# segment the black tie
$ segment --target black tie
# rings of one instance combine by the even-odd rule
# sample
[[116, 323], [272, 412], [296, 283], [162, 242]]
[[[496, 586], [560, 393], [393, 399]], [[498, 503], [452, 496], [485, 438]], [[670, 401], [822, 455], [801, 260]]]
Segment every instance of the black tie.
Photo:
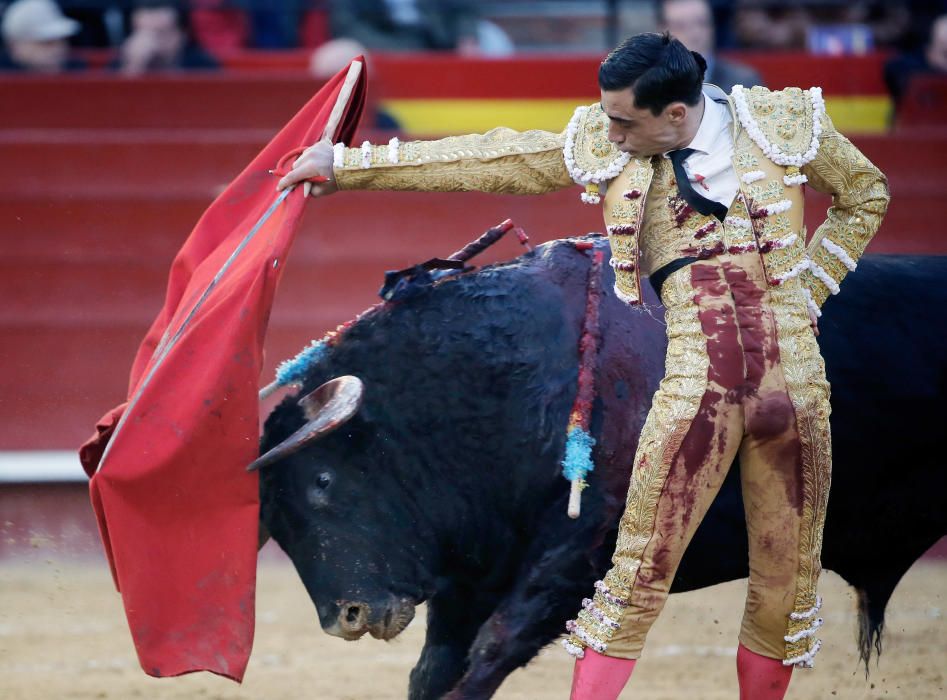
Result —
[[680, 194], [691, 207], [703, 215], [712, 215], [722, 222], [727, 215], [727, 207], [720, 203], [702, 196], [694, 189], [684, 168], [684, 160], [693, 153], [696, 149], [686, 148], [669, 152], [668, 156], [672, 163], [675, 176]]

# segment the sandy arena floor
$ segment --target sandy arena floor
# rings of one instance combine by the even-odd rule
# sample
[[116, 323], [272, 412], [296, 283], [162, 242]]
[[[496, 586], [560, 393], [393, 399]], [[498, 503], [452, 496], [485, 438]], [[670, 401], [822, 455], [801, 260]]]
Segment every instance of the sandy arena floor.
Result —
[[[0, 563], [0, 697], [4, 700], [133, 698], [218, 700], [256, 698], [268, 700], [307, 698], [332, 700], [393, 699], [406, 697], [407, 679], [423, 641], [423, 610], [400, 638], [386, 644], [369, 638], [351, 644], [322, 634], [311, 604], [291, 567], [270, 557], [259, 572], [257, 641], [243, 686], [206, 674], [159, 680], [145, 676], [137, 664], [118, 595], [114, 591], [104, 562], [68, 563], [65, 557], [39, 552], [33, 563]], [[885, 654], [867, 682], [857, 661], [853, 596], [840, 578], [830, 573], [823, 576], [825, 646], [813, 671], [797, 671], [787, 697], [794, 699], [930, 699], [947, 697], [947, 623], [942, 612], [947, 604], [947, 562], [927, 560], [916, 564], [899, 586], [889, 609]], [[672, 597], [650, 637], [645, 655], [623, 697], [655, 700], [736, 699], [735, 644], [745, 582], [736, 582]], [[566, 699], [572, 662], [557, 646], [545, 649], [528, 667], [511, 675], [495, 697], [508, 700]]]

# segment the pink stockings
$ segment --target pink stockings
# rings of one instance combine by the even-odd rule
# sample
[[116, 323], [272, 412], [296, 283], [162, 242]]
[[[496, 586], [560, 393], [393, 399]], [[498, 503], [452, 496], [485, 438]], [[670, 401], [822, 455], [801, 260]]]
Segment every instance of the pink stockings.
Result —
[[586, 649], [583, 658], [576, 660], [574, 670], [570, 700], [614, 700], [618, 697], [635, 667], [635, 660], [610, 657], [598, 653], [590, 649]]
[[788, 687], [793, 667], [783, 665], [781, 660], [775, 659], [756, 654], [741, 644], [738, 646], [737, 661], [737, 669], [740, 691], [740, 700], [782, 700]]
[[[576, 660], [570, 700], [616, 700], [627, 682], [635, 666], [635, 660], [608, 657], [586, 648], [583, 659]], [[757, 654], [739, 644], [737, 656], [737, 669], [741, 700], [782, 700], [788, 687], [793, 667], [783, 665], [781, 661]]]

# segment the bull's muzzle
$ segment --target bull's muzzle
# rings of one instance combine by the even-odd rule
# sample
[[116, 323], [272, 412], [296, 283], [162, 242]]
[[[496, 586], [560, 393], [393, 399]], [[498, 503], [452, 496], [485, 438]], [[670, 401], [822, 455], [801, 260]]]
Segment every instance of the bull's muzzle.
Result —
[[324, 631], [331, 635], [341, 637], [347, 640], [354, 640], [363, 636], [366, 632], [376, 639], [388, 640], [398, 635], [404, 630], [414, 617], [415, 605], [409, 600], [392, 598], [384, 603], [373, 606], [361, 601], [338, 601], [338, 617], [331, 626], [324, 627]]

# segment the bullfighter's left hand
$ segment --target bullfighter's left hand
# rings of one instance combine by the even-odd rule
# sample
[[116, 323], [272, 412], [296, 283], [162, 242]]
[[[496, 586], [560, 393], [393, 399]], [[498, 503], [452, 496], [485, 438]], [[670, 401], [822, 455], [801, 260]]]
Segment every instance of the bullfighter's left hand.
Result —
[[334, 177], [333, 166], [333, 146], [329, 140], [322, 140], [306, 149], [293, 163], [293, 169], [282, 178], [277, 185], [277, 190], [281, 191], [302, 181], [306, 198], [311, 195], [315, 197], [324, 196], [338, 191], [338, 187]]

